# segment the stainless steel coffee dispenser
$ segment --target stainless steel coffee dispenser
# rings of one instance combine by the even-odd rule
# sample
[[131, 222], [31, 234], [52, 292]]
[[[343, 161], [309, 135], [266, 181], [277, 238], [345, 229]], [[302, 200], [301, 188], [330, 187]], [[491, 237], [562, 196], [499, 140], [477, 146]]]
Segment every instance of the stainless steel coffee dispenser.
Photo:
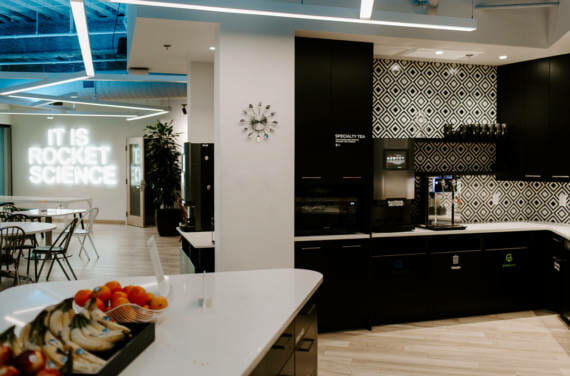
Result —
[[373, 170], [372, 231], [379, 232], [404, 231], [411, 231], [414, 227], [412, 219], [412, 204], [415, 194], [414, 153], [414, 144], [412, 139], [375, 139], [373, 147], [374, 151]]

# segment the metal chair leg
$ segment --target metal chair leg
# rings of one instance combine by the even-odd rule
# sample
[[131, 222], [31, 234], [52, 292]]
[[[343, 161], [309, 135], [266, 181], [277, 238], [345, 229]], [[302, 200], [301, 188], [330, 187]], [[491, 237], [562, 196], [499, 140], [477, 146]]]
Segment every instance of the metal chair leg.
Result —
[[64, 257], [64, 259], [68, 266], [70, 271], [76, 281], [77, 279], [77, 277], [67, 257]]
[[[51, 260], [51, 255], [49, 254], [45, 254], [43, 260], [42, 265], [41, 263], [40, 269], [36, 277], [36, 281], [39, 281], [39, 279], [43, 270], [45, 264], [50, 258]], [[52, 266], [53, 268], [53, 260], [51, 265], [50, 266], [50, 270]], [[48, 276], [49, 278], [49, 274], [48, 272]], [[46, 281], [48, 280], [46, 277]]]
[[90, 257], [87, 250], [85, 246], [85, 241], [87, 236], [85, 234], [82, 238], [82, 239], [79, 240], [79, 236], [78, 239], [80, 242], [81, 247], [80, 249], [79, 256], [81, 256], [82, 251], [85, 251], [85, 253], [88, 259], [88, 261], [90, 261]]
[[[60, 268], [63, 272], [66, 277], [67, 280], [71, 280], [64, 267], [60, 260], [60, 259], [56, 254], [55, 258], [55, 262], [57, 262], [60, 267]], [[52, 269], [50, 267], [50, 271], [48, 273], [48, 279], [51, 273]], [[53, 264], [52, 262], [52, 266], [53, 268]]]
[[100, 256], [95, 245], [93, 238], [92, 239], [91, 234], [87, 234], [87, 236], [97, 256], [97, 258], [100, 258]]

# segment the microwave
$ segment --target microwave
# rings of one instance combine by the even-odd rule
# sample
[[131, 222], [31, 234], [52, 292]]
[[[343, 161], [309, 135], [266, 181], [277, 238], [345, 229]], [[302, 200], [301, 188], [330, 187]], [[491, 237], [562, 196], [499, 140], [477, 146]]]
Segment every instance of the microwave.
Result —
[[339, 197], [335, 198], [327, 197], [301, 197], [295, 199], [295, 235], [317, 235], [340, 234], [357, 233], [359, 228], [358, 221], [358, 199], [354, 198]]

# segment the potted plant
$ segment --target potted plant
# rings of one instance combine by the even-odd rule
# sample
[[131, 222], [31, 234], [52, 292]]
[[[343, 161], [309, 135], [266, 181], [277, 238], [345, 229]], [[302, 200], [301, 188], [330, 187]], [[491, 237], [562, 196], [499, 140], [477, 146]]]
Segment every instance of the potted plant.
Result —
[[181, 169], [180, 160], [181, 154], [176, 140], [179, 134], [174, 132], [172, 121], [163, 123], [158, 119], [154, 125], [147, 125], [145, 129], [145, 158], [147, 183], [151, 193], [153, 204], [155, 208], [155, 222], [160, 236], [172, 236], [177, 235], [176, 229], [181, 219], [181, 215], [179, 210], [176, 206], [179, 195], [181, 178]]

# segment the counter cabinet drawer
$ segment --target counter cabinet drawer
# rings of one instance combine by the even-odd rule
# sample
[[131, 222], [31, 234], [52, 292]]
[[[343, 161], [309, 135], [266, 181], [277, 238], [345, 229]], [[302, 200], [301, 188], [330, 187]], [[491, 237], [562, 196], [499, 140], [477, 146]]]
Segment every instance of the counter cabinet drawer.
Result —
[[253, 376], [277, 376], [281, 374], [280, 372], [286, 367], [288, 362], [292, 356], [294, 356], [295, 345], [294, 328], [294, 322], [289, 325], [289, 326], [280, 336], [256, 368], [250, 375]]
[[529, 247], [531, 243], [531, 234], [524, 232], [513, 232], [509, 233], [485, 234], [483, 236], [483, 248], [486, 250], [498, 250], [510, 248], [518, 248]]
[[387, 255], [409, 253], [421, 253], [426, 251], [427, 247], [427, 237], [413, 237], [395, 238], [387, 237], [385, 238], [375, 238], [372, 240], [371, 251], [371, 255]]
[[469, 234], [461, 235], [435, 235], [429, 238], [429, 252], [445, 252], [468, 251], [476, 251], [481, 250], [481, 234]]
[[311, 299], [305, 306], [298, 315], [295, 321], [295, 342], [298, 346], [299, 341], [306, 336], [309, 330], [312, 326], [317, 326], [317, 312], [318, 308], [315, 299]]

